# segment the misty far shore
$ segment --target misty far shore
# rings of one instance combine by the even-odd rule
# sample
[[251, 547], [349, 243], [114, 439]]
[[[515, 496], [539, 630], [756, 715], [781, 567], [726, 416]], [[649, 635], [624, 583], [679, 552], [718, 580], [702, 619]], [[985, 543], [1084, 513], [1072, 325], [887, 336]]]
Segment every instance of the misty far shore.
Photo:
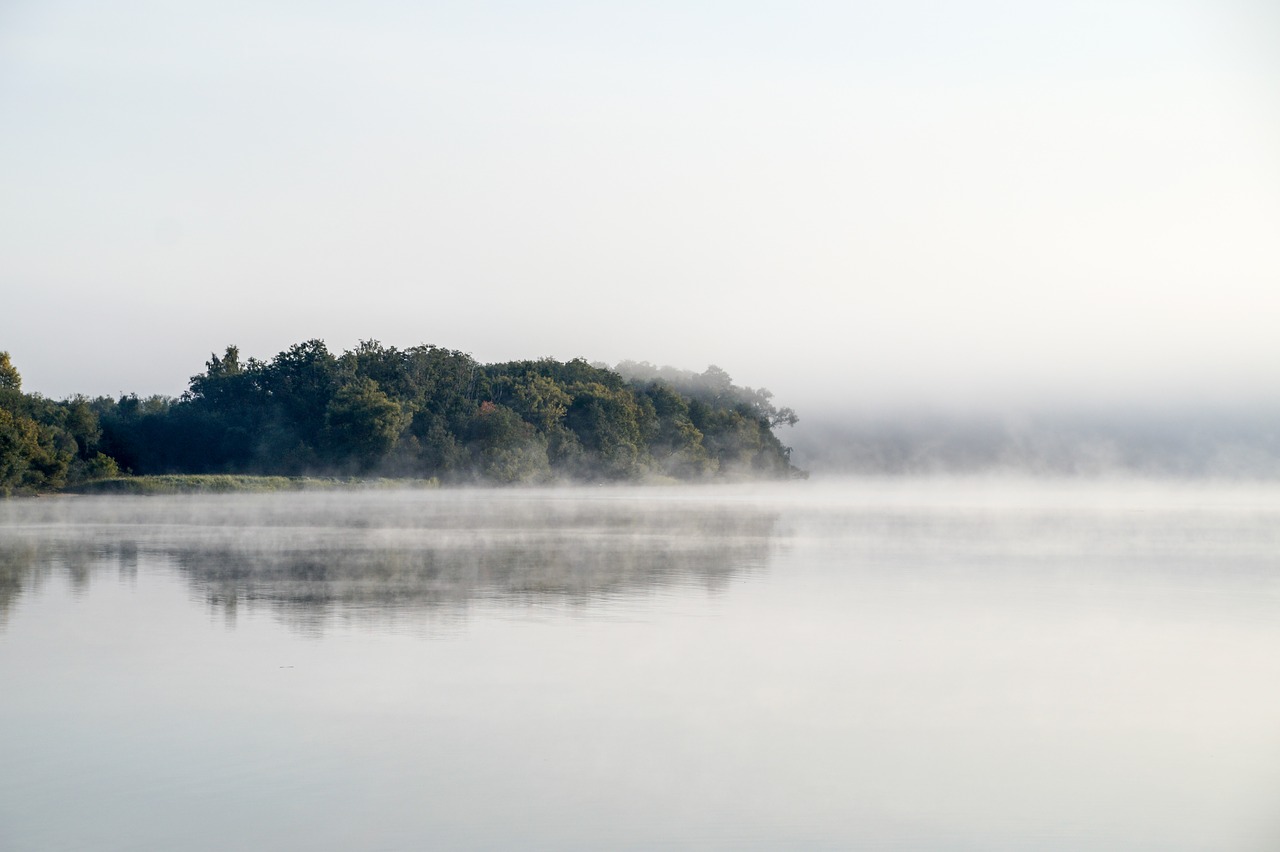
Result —
[[1115, 475], [1280, 479], [1280, 412], [1267, 409], [1102, 410], [1011, 415], [819, 414], [785, 433], [795, 452], [779, 436], [799, 419], [791, 409], [774, 406], [769, 390], [735, 386], [729, 374], [714, 365], [701, 373], [626, 361], [613, 368], [579, 359], [480, 364], [465, 353], [427, 345], [401, 350], [370, 341], [336, 356], [318, 339], [292, 346], [269, 361], [242, 359], [236, 346], [212, 356], [181, 397], [74, 397], [60, 402], [22, 391], [20, 373], [0, 352], [0, 494], [62, 491], [157, 494], [193, 491], [259, 491], [325, 488], [602, 482], [631, 483], [715, 482], [845, 475], [1016, 474], [1086, 476]]
[[[313, 339], [292, 346], [269, 360], [243, 359], [235, 345], [213, 354], [180, 397], [127, 395], [54, 401], [21, 391], [21, 376], [6, 353], [0, 353], [0, 493], [49, 491], [119, 480], [123, 476], [390, 478], [457, 484], [543, 484], [553, 482], [679, 482], [784, 479], [803, 476], [774, 430], [798, 421], [792, 409], [774, 406], [770, 391], [735, 385], [727, 372], [713, 365], [700, 373], [627, 361], [614, 368], [585, 361], [545, 359], [482, 364], [466, 353], [425, 344], [401, 350], [368, 340], [341, 354], [332, 354], [322, 340]], [[219, 489], [269, 490], [277, 483], [219, 480]], [[188, 480], [190, 490], [206, 490], [211, 481]]]
[[1090, 477], [1114, 475], [1165, 478], [1280, 479], [1280, 410], [1261, 408], [1111, 408], [1008, 413], [968, 414], [917, 413], [820, 415], [808, 416], [792, 435], [796, 463], [815, 472], [830, 475], [954, 475], [1008, 473], [1028, 475]]

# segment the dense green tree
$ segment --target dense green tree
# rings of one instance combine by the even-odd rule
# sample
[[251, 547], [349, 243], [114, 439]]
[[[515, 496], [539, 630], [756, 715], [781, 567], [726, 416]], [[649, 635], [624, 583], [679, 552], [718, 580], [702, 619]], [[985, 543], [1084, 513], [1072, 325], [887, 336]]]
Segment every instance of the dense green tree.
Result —
[[156, 474], [185, 472], [200, 473], [210, 470], [211, 450], [217, 445], [215, 427], [197, 411], [177, 400], [160, 395], [143, 398], [129, 394], [115, 401], [95, 401], [102, 422], [104, 452], [117, 460], [122, 467], [134, 473]]
[[337, 388], [338, 362], [321, 340], [313, 339], [293, 346], [277, 355], [264, 369], [264, 386], [280, 417], [275, 426], [281, 435], [276, 445], [299, 444], [304, 447], [314, 448], [320, 445], [329, 404]]
[[558, 361], [550, 358], [482, 365], [465, 353], [427, 345], [400, 350], [370, 339], [335, 357], [319, 339], [285, 349], [269, 361], [242, 360], [236, 346], [212, 356], [180, 399], [127, 397], [64, 403], [45, 418], [57, 421], [80, 468], [88, 470], [99, 451], [137, 473], [191, 472], [322, 473], [374, 472], [437, 477], [447, 481], [537, 482], [551, 478], [626, 480], [656, 475], [686, 479], [729, 476], [788, 476], [788, 454], [771, 429], [795, 420], [790, 410], [774, 408], [769, 391], [738, 387], [716, 366], [700, 374], [632, 364], [627, 375], [581, 359]]
[[409, 468], [425, 475], [437, 476], [447, 481], [464, 479], [471, 470], [471, 458], [465, 447], [454, 432], [450, 431], [444, 418], [437, 416], [422, 418], [415, 416], [413, 427], [416, 431], [410, 435], [406, 443], [411, 442], [414, 448], [410, 456], [414, 464]]
[[[21, 377], [7, 352], [0, 352], [0, 494], [9, 494], [16, 490], [46, 490], [60, 488], [65, 484], [72, 461], [77, 457], [78, 446], [74, 437], [66, 428], [68, 409], [37, 395], [24, 395], [21, 390]], [[90, 422], [83, 427], [93, 432], [97, 424]]]
[[714, 474], [720, 463], [711, 457], [703, 443], [703, 434], [693, 423], [689, 415], [689, 403], [664, 382], [652, 381], [642, 391], [651, 403], [655, 414], [650, 442], [650, 453], [664, 474], [682, 479], [698, 479]]
[[538, 481], [550, 477], [550, 468], [548, 460], [546, 439], [512, 409], [487, 400], [479, 406], [471, 430], [471, 441], [479, 466], [479, 474], [487, 479], [506, 483]]
[[[598, 382], [574, 383], [568, 388], [572, 401], [565, 415], [565, 423], [585, 449], [592, 454], [591, 460], [599, 475], [609, 479], [634, 478], [642, 473], [648, 460], [647, 445], [643, 438], [653, 411], [641, 405], [634, 394], [624, 387], [612, 388]], [[573, 471], [581, 476], [589, 471]]]
[[526, 421], [545, 433], [551, 431], [561, 424], [573, 399], [554, 379], [529, 370], [524, 376], [516, 378], [505, 376], [498, 382], [504, 391], [508, 406], [521, 415]]
[[364, 471], [372, 469], [392, 451], [409, 419], [401, 405], [386, 395], [372, 378], [355, 377], [335, 391], [327, 407], [325, 417], [325, 442], [332, 458], [340, 463], [347, 462]]
[[39, 486], [43, 479], [35, 470], [45, 454], [40, 444], [38, 425], [32, 420], [0, 407], [0, 493], [7, 494], [18, 488]]

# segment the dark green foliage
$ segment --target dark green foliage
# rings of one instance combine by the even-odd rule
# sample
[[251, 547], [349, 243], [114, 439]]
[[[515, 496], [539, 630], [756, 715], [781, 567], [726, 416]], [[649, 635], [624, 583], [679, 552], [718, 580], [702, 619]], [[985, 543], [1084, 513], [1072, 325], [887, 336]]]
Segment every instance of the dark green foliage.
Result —
[[95, 401], [103, 431], [103, 452], [115, 459], [123, 469], [139, 472], [203, 472], [208, 469], [209, 459], [217, 457], [219, 436], [217, 426], [198, 409], [163, 396], [155, 396], [144, 399], [131, 394], [118, 400], [100, 399]]
[[652, 477], [688, 480], [731, 477], [786, 477], [794, 472], [772, 428], [795, 417], [771, 405], [768, 391], [735, 387], [725, 372], [713, 366], [701, 375], [634, 364], [631, 376], [579, 359], [563, 362], [547, 359], [481, 365], [465, 353], [425, 345], [402, 350], [369, 340], [335, 357], [319, 339], [292, 346], [269, 361], [242, 360], [235, 345], [210, 358], [182, 397], [74, 399], [58, 403], [20, 393], [20, 376], [0, 353], [0, 490], [32, 490], [115, 477], [121, 469], [135, 475], [256, 476], [340, 475], [433, 477], [448, 482], [536, 483], [559, 479], [628, 481]]
[[535, 482], [550, 478], [550, 467], [547, 452], [547, 441], [531, 424], [523, 420], [513, 409], [487, 400], [478, 407], [470, 433], [470, 440], [478, 465], [478, 472], [482, 478], [504, 483]]
[[690, 416], [690, 402], [662, 382], [652, 381], [644, 387], [643, 392], [654, 412], [654, 419], [649, 441], [653, 457], [659, 461], [665, 474], [681, 479], [700, 478], [715, 473], [719, 466], [718, 460], [712, 458], [704, 443], [704, 433], [693, 422]]
[[320, 446], [329, 405], [337, 389], [338, 363], [322, 341], [314, 339], [293, 346], [277, 355], [262, 371], [266, 394], [274, 404], [288, 434], [284, 446], [290, 446], [294, 437], [313, 455], [314, 449]]
[[339, 387], [333, 394], [326, 408], [324, 419], [325, 424], [324, 443], [334, 461], [348, 461], [361, 471], [371, 469], [395, 447], [402, 431], [409, 421], [401, 405], [386, 395], [371, 378], [356, 376]]
[[606, 479], [633, 479], [645, 471], [649, 460], [645, 435], [652, 416], [652, 407], [640, 405], [636, 394], [623, 386], [613, 390], [598, 382], [572, 384], [569, 389], [572, 401], [565, 416], [565, 424], [587, 451], [589, 459]]
[[101, 435], [98, 420], [88, 401], [80, 397], [57, 403], [36, 394], [24, 394], [21, 390], [21, 376], [13, 365], [7, 352], [0, 352], [0, 495], [20, 491], [38, 491], [58, 489], [68, 482], [81, 479], [93, 471]]

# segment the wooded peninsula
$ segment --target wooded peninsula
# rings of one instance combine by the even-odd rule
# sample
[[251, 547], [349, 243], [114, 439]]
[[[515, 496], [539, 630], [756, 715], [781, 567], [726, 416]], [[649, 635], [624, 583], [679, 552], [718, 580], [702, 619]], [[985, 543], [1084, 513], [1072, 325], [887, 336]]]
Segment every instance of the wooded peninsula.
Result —
[[0, 493], [51, 491], [130, 476], [220, 474], [434, 479], [444, 483], [516, 483], [746, 479], [802, 477], [774, 430], [798, 420], [791, 409], [774, 407], [769, 390], [735, 386], [727, 373], [714, 365], [699, 373], [629, 361], [612, 368], [578, 359], [562, 362], [550, 358], [482, 365], [466, 353], [425, 344], [400, 350], [370, 340], [335, 356], [320, 339], [293, 345], [270, 360], [242, 359], [235, 345], [212, 357], [181, 396], [75, 397], [60, 401], [22, 392], [20, 375], [6, 352], [0, 352]]

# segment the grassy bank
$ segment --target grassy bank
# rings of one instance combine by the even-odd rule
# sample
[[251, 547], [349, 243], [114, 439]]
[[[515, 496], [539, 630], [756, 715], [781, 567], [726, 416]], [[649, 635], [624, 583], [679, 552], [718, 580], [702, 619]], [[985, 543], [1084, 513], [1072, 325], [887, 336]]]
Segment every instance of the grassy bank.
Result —
[[86, 494], [124, 494], [151, 495], [201, 493], [228, 493], [245, 492], [260, 493], [285, 491], [389, 488], [434, 488], [439, 484], [437, 479], [371, 479], [328, 477], [295, 477], [239, 475], [222, 474], [218, 475], [166, 475], [122, 477], [96, 480], [67, 487], [63, 493]]

